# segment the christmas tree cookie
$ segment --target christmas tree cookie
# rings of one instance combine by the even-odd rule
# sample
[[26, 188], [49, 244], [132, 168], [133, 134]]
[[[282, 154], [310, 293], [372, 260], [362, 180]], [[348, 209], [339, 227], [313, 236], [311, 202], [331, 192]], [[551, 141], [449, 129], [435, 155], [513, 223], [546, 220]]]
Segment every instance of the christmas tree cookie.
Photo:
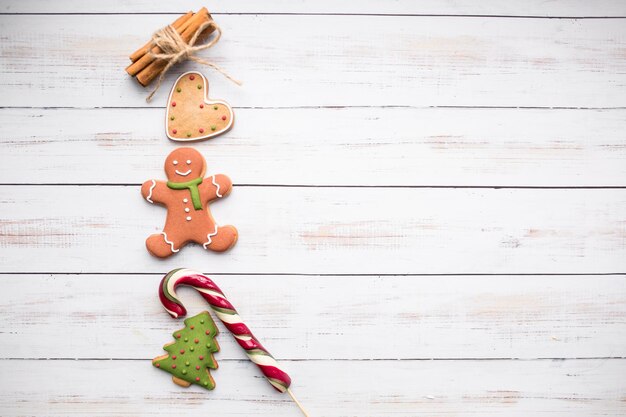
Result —
[[185, 328], [173, 333], [175, 341], [165, 345], [163, 349], [169, 353], [153, 359], [152, 364], [156, 367], [172, 374], [173, 382], [184, 387], [196, 384], [206, 389], [212, 390], [216, 386], [209, 369], [218, 369], [218, 365], [212, 354], [220, 350], [216, 338], [218, 330], [209, 312], [205, 311], [184, 321]]

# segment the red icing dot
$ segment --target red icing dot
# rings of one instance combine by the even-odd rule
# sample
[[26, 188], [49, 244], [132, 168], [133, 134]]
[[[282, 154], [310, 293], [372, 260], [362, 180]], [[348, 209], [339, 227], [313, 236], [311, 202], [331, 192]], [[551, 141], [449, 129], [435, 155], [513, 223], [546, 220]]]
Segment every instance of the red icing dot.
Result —
[[200, 104], [199, 106], [200, 108], [204, 108], [204, 104]]
[[222, 116], [222, 120], [226, 120], [228, 118], [225, 116], [226, 115]]
[[176, 128], [175, 130], [174, 128], [172, 131], [173, 134], [176, 134], [177, 132]]
[[201, 354], [199, 357], [199, 360], [203, 360], [204, 358]]
[[204, 129], [202, 128], [200, 128], [199, 131], [199, 133], [204, 133]]
[[197, 381], [200, 381], [200, 378], [198, 377], [197, 376], [195, 380]]
[[157, 363], [154, 365], [158, 368], [160, 368], [160, 364], [158, 363]]
[[200, 370], [200, 366], [196, 366], [196, 370]]
[[180, 351], [180, 354], [184, 354], [185, 352], [184, 348], [183, 350], [182, 348]]
[[172, 357], [173, 360], [176, 360], [177, 358], [176, 354], [175, 356], [174, 354]]
[[195, 78], [195, 76], [194, 75], [190, 75], [189, 78], [190, 80], [194, 80]]
[[172, 369], [174, 369], [176, 368], [176, 364], [172, 364], [171, 368], [172, 366]]
[[176, 336], [177, 338], [181, 338], [181, 334], [177, 334]]
[[208, 331], [207, 329], [205, 332], [206, 335], [209, 335], [210, 333], [209, 329]]
[[190, 329], [192, 329], [192, 330], [196, 327], [192, 325], [191, 327], [190, 325]]
[[176, 102], [172, 102], [171, 104], [173, 108], [174, 107], [176, 106]]
[[199, 343], [199, 339], [195, 338], [197, 339], [194, 339], [194, 343], [197, 343], [195, 344]]

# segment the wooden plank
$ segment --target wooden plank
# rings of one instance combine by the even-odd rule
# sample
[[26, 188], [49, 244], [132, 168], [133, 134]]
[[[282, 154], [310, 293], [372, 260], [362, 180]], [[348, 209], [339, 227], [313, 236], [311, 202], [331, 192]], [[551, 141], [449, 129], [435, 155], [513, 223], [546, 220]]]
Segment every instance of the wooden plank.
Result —
[[[546, 358], [626, 357], [626, 276], [439, 276], [435, 277], [371, 276], [219, 276], [211, 276], [237, 308], [247, 324], [276, 357], [296, 360], [383, 359]], [[2, 358], [52, 358], [145, 359], [160, 355], [162, 345], [170, 341], [171, 333], [183, 325], [171, 319], [162, 308], [156, 294], [160, 275], [6, 275], [0, 278], [7, 294], [11, 294], [0, 307], [0, 341]], [[244, 359], [243, 354], [226, 329], [220, 325], [220, 359]], [[190, 289], [182, 288], [178, 292], [191, 315], [206, 309], [206, 303]]]
[[[480, 2], [460, 0], [450, 1], [422, 0], [418, 2], [407, 0], [399, 0], [382, 2], [374, 0], [347, 1], [317, 0], [281, 0], [269, 2], [261, 2], [253, 0], [239, 0], [235, 2], [229, 1], [211, 2], [209, 9], [213, 14], [230, 13], [294, 13], [298, 14], [315, 13], [361, 14], [442, 15], [538, 16], [543, 17], [566, 16], [586, 17], [591, 16], [626, 16], [626, 6], [620, 0], [599, 0], [591, 2], [581, 0], [559, 1], [543, 1], [539, 0], [511, 1], [484, 0]], [[179, 13], [189, 10], [197, 10], [207, 3], [200, 0], [186, 0], [174, 2], [162, 0], [136, 0], [132, 2], [126, 2], [119, 0], [110, 0], [106, 2], [78, 0], [67, 0], [51, 2], [39, 0], [5, 0], [0, 7], [0, 12], [7, 13]]]
[[[306, 361], [286, 363], [294, 380], [292, 387], [312, 416], [453, 416], [466, 414], [503, 417], [536, 415], [559, 416], [622, 416], [626, 411], [623, 395], [625, 387], [626, 360], [568, 360], [564, 361]], [[229, 416], [300, 416], [299, 411], [286, 395], [275, 392], [248, 361], [222, 361], [218, 370], [213, 373], [217, 384], [215, 391], [210, 392], [194, 387], [184, 389], [173, 384], [166, 374], [151, 367], [149, 361], [5, 361], [3, 365], [5, 376], [0, 394], [0, 405], [5, 417], [31, 415], [62, 416], [72, 415], [107, 416], [116, 415], [133, 416], [210, 415]]]
[[1, 186], [0, 191], [0, 271], [8, 272], [163, 272], [182, 265], [194, 268], [203, 267], [209, 272], [259, 273], [399, 274], [430, 273], [612, 273], [625, 271], [624, 218], [626, 190], [481, 189], [236, 187], [229, 197], [212, 205], [213, 214], [220, 224], [234, 224], [239, 228], [240, 238], [235, 248], [227, 254], [208, 253], [200, 247], [189, 247], [164, 261], [151, 257], [144, 248], [144, 238], [161, 230], [166, 210], [141, 200], [138, 186]]
[[[225, 136], [193, 145], [205, 154], [212, 169], [230, 174], [239, 184], [308, 185], [324, 185], [567, 186], [626, 186], [626, 110], [462, 109], [440, 108], [372, 108], [306, 109], [236, 109], [236, 127]], [[176, 145], [164, 137], [163, 109], [1, 109], [0, 114], [0, 151], [5, 158], [0, 170], [2, 183], [62, 183], [101, 184], [140, 183], [151, 176], [160, 175], [162, 160]], [[322, 126], [329, 123], [333, 127], [323, 134], [302, 126]], [[24, 155], [29, 155], [29, 170], [24, 170]], [[269, 120], [283, 121], [263, 128]]]
[[[241, 89], [214, 72], [206, 71], [211, 80], [213, 96], [227, 99], [237, 107], [357, 106], [403, 105], [414, 106], [467, 106], [626, 107], [626, 56], [626, 27], [621, 19], [595, 19], [575, 21], [556, 19], [510, 19], [443, 17], [246, 15], [224, 15], [218, 19], [225, 33], [223, 39], [208, 55], [218, 64], [245, 83]], [[49, 107], [54, 106], [85, 107], [142, 107], [147, 92], [123, 72], [129, 53], [144, 42], [153, 31], [171, 20], [170, 15], [68, 15], [0, 16], [0, 32], [4, 34], [0, 44], [1, 106]], [[181, 71], [196, 67], [190, 64], [179, 67], [167, 75], [163, 91], [156, 97], [154, 105], [162, 106], [169, 86]], [[23, 27], [37, 27], [37, 31], [24, 33]]]

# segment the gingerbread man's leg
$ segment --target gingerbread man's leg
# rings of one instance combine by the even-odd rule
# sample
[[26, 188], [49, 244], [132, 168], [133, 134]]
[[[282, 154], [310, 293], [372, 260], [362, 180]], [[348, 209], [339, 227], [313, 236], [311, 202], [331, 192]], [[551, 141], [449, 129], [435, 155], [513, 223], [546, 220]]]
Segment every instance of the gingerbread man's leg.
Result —
[[205, 249], [220, 252], [226, 251], [236, 244], [238, 233], [235, 227], [230, 225], [224, 226], [220, 226], [214, 225], [214, 229], [207, 234], [206, 239], [202, 244]]
[[162, 233], [150, 235], [146, 241], [146, 246], [149, 252], [153, 255], [160, 258], [165, 258], [180, 250], [180, 245], [175, 242], [171, 241], [165, 232], [160, 232]]

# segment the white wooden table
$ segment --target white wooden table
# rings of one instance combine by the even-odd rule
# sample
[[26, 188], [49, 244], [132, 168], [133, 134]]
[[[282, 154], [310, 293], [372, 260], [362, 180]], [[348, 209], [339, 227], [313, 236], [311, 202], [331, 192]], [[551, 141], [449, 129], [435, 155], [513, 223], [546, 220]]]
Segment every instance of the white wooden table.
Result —
[[[237, 124], [227, 135], [195, 145], [207, 158], [210, 172], [228, 174], [236, 183], [231, 197], [212, 206], [218, 220], [238, 226], [241, 239], [230, 253], [218, 255], [193, 246], [162, 262], [146, 253], [144, 239], [162, 226], [165, 211], [140, 199], [139, 183], [162, 174], [162, 160], [176, 145], [165, 138], [162, 122], [167, 91], [178, 74], [198, 66], [189, 63], [173, 70], [152, 104], [145, 104], [146, 92], [124, 73], [128, 54], [179, 13], [205, 5], [198, 1], [85, 1], [3, 0], [0, 4], [0, 280], [4, 296], [0, 304], [0, 416], [300, 416], [295, 404], [272, 389], [222, 327], [215, 391], [179, 388], [149, 363], [180, 323], [169, 318], [157, 300], [157, 284], [165, 271], [184, 266], [207, 272], [224, 289], [255, 333], [292, 374], [294, 391], [313, 416], [613, 416], [626, 414], [626, 1], [330, 1], [215, 1], [205, 4], [225, 31], [222, 41], [207, 55], [245, 84], [240, 89], [208, 69], [212, 97], [227, 99], [235, 108]], [[207, 307], [197, 293], [180, 290], [192, 313]]]

